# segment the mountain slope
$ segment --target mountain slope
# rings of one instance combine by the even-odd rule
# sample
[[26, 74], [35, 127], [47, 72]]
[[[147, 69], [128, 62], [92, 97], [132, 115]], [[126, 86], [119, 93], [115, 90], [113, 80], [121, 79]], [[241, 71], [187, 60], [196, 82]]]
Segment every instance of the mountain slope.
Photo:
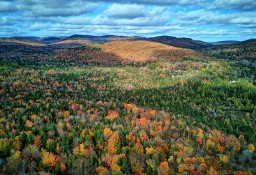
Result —
[[216, 57], [222, 59], [241, 60], [256, 60], [256, 39], [251, 39], [249, 40], [243, 41], [238, 43], [225, 45], [216, 46], [212, 46], [203, 50], [208, 55]]
[[129, 61], [135, 61], [142, 62], [154, 60], [159, 59], [178, 60], [182, 60], [184, 58], [200, 58], [201, 55], [198, 52], [188, 49], [179, 48], [159, 43], [141, 40], [124, 40], [120, 41], [114, 41], [103, 44], [97, 45], [97, 47], [100, 47], [104, 49], [104, 51], [116, 54], [119, 57], [124, 60]]
[[92, 43], [88, 40], [84, 39], [85, 40], [81, 39], [77, 39], [75, 40], [69, 39], [64, 40], [58, 41], [50, 44], [55, 45], [71, 45], [82, 46], [87, 45]]
[[211, 46], [211, 44], [210, 43], [202, 42], [204, 41], [193, 40], [189, 38], [178, 38], [171, 36], [160, 36], [156, 37], [147, 38], [144, 40], [155, 42], [157, 42], [173, 46], [178, 47], [184, 48], [195, 49], [205, 48]]
[[40, 38], [36, 37], [11, 37], [9, 38], [0, 38], [0, 42], [5, 42], [14, 43], [23, 44], [37, 46], [42, 46], [45, 44], [37, 40]]

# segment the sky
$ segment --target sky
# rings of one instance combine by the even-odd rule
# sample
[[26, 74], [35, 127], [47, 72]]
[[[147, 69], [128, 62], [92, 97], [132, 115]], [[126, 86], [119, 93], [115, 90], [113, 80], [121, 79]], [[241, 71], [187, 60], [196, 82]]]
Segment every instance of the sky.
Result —
[[214, 41], [231, 40], [244, 40], [252, 38], [256, 38], [256, 0], [0, 0], [0, 37], [19, 36], [38, 36], [42, 37], [53, 36], [68, 36], [73, 34], [96, 35], [112, 35], [135, 36], [143, 36], [148, 37], [166, 35], [180, 37], [186, 37], [210, 42]]

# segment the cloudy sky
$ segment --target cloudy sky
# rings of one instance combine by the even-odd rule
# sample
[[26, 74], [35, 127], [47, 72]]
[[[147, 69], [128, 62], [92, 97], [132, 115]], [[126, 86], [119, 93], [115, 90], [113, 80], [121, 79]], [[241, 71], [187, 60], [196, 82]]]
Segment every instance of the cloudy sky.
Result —
[[104, 35], [150, 36], [167, 35], [179, 37], [188, 37], [207, 41], [230, 40], [243, 40], [251, 38], [256, 38], [256, 0], [0, 0], [0, 36], [65, 36], [75, 34]]

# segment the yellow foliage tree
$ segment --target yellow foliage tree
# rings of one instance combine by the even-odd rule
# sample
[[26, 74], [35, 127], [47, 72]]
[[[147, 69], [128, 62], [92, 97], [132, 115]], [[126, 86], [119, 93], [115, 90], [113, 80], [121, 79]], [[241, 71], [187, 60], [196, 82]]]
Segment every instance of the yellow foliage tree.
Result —
[[113, 131], [109, 128], [104, 128], [103, 133], [103, 134], [106, 140], [107, 139], [113, 134]]
[[86, 153], [85, 145], [83, 143], [79, 145], [79, 152], [82, 156], [83, 155]]
[[57, 156], [56, 156], [52, 153], [45, 151], [47, 150], [42, 149], [42, 162], [44, 166], [50, 167], [54, 167], [56, 166], [58, 161]]
[[252, 152], [256, 151], [255, 150], [255, 146], [253, 144], [249, 144], [248, 147], [248, 149]]
[[70, 112], [69, 111], [65, 111], [63, 115], [64, 117], [65, 118], [71, 117], [70, 116]]

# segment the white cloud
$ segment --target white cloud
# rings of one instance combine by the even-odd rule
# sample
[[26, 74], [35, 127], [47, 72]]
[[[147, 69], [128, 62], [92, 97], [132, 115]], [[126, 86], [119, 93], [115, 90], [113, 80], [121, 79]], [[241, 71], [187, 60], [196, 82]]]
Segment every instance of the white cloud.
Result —
[[[114, 19], [111, 15], [109, 17], [109, 9], [102, 13], [104, 14], [99, 15], [92, 20], [92, 24], [101, 25], [113, 25], [132, 26], [142, 26], [140, 27], [147, 26], [151, 26], [162, 25], [164, 24], [170, 19], [171, 13], [166, 10], [163, 8], [156, 8], [152, 9], [144, 6], [143, 8], [145, 11], [145, 12], [142, 17], [137, 16], [136, 18], [130, 18], [132, 19], [127, 18], [123, 18], [124, 14], [121, 14], [122, 17], [119, 18], [118, 19], [116, 15]], [[140, 7], [135, 7], [138, 8], [142, 8], [142, 6], [138, 6]], [[120, 8], [122, 8], [121, 6], [120, 4]], [[126, 5], [122, 5], [125, 6], [126, 8]]]
[[236, 17], [232, 19], [229, 21], [230, 23], [239, 24], [245, 24], [246, 25], [251, 24], [255, 24], [256, 26], [256, 18], [253, 16], [247, 16], [245, 17]]
[[117, 18], [128, 19], [132, 19], [141, 17], [145, 17], [147, 14], [147, 12], [145, 10], [145, 6], [138, 5], [132, 4], [124, 4], [126, 5], [118, 4], [113, 4], [105, 11], [103, 15], [105, 15], [110, 18]]

